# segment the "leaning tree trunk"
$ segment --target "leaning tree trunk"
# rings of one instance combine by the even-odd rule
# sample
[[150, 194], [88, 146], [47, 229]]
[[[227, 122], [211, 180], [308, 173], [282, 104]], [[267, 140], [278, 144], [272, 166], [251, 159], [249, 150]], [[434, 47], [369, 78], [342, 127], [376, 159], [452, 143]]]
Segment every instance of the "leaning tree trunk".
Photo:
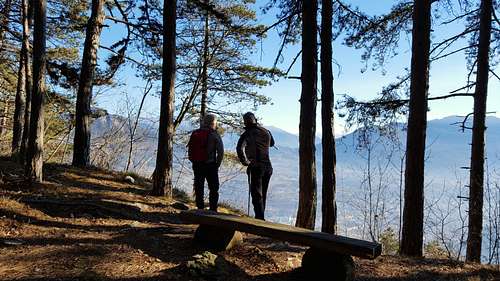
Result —
[[34, 10], [34, 29], [33, 52], [33, 81], [34, 81], [31, 104], [30, 132], [28, 142], [28, 147], [26, 161], [26, 177], [31, 182], [42, 182], [43, 154], [44, 124], [44, 106], [45, 84], [46, 62], [46, 0], [33, 0]]
[[321, 86], [322, 92], [321, 96], [322, 110], [322, 173], [323, 177], [322, 184], [322, 232], [335, 233], [336, 217], [336, 205], [335, 201], [336, 179], [336, 154], [334, 132], [333, 95], [332, 45], [332, 23], [333, 9], [331, 0], [322, 0], [322, 7], [321, 34], [320, 33], [321, 47], [320, 59], [321, 61]]
[[316, 174], [315, 151], [316, 108], [317, 80], [317, 24], [316, 20], [317, 16], [317, 0], [302, 1], [302, 15], [303, 19], [302, 30], [302, 70], [301, 81], [302, 85], [299, 134], [299, 204], [297, 214], [296, 226], [305, 228], [314, 229], [315, 224], [317, 195], [316, 194]]
[[23, 140], [26, 113], [27, 97], [29, 95], [29, 91], [27, 83], [27, 77], [28, 71], [27, 69], [29, 61], [28, 56], [29, 41], [28, 34], [29, 29], [28, 12], [28, 0], [22, 0], [21, 7], [21, 16], [23, 28], [23, 35], [20, 56], [20, 63], [18, 75], [18, 81], [16, 97], [16, 102], [13, 128], [12, 151], [12, 155], [16, 158], [20, 156], [23, 158], [22, 154], [20, 154]]
[[414, 256], [422, 256], [423, 230], [424, 186], [424, 170], [425, 152], [427, 113], [427, 100], [429, 80], [429, 59], [430, 39], [431, 17], [431, 4], [432, 0], [415, 0], [413, 10], [412, 54], [411, 65], [411, 74], [410, 97], [406, 152], [405, 189], [402, 237], [400, 251], [401, 255]]
[[163, 24], [164, 28], [163, 41], [162, 89], [161, 102], [159, 132], [156, 166], [153, 178], [153, 186], [152, 195], [159, 196], [163, 196], [172, 197], [172, 172], [174, 125], [173, 115], [174, 107], [174, 86], [176, 70], [176, 39], [175, 35], [176, 27], [176, 0], [165, 0], [163, 14]]
[[90, 129], [91, 107], [92, 91], [93, 81], [97, 59], [97, 54], [102, 27], [104, 19], [104, 0], [92, 0], [91, 15], [87, 24], [86, 35], [82, 60], [82, 64], [79, 82], [77, 97], [75, 119], [75, 129], [72, 165], [79, 167], [86, 167], [90, 165], [90, 141], [91, 133]]
[[481, 251], [483, 219], [484, 163], [485, 159], [485, 132], [486, 128], [485, 123], [487, 94], [489, 67], [489, 59], [491, 28], [492, 22], [491, 18], [492, 14], [492, 0], [481, 0], [479, 41], [477, 59], [477, 68], [476, 83], [474, 97], [474, 114], [472, 134], [471, 159], [470, 170], [469, 199], [469, 221], [466, 256], [466, 261], [473, 262], [481, 262]]

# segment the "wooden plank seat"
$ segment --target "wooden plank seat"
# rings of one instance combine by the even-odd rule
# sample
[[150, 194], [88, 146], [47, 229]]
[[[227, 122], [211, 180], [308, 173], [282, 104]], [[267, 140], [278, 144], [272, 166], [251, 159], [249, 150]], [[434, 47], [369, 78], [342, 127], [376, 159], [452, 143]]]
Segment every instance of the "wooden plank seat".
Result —
[[180, 212], [180, 219], [186, 223], [200, 225], [195, 233], [194, 239], [205, 246], [219, 250], [227, 249], [235, 245], [242, 239], [239, 231], [310, 247], [303, 256], [302, 267], [317, 275], [326, 275], [336, 277], [321, 280], [353, 280], [354, 266], [351, 256], [370, 259], [374, 259], [381, 254], [382, 248], [379, 243], [372, 242], [336, 235], [311, 230], [302, 228], [245, 217], [202, 210], [190, 210]]

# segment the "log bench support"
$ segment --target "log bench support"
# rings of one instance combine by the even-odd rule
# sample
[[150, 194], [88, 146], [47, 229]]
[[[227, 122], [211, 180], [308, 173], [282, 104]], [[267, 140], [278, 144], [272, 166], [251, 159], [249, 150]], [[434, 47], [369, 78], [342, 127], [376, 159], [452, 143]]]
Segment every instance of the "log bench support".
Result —
[[196, 230], [194, 236], [194, 242], [199, 245], [205, 248], [220, 251], [228, 250], [239, 244], [243, 241], [243, 237], [241, 233], [237, 231], [209, 225], [200, 224]]
[[325, 280], [346, 281], [350, 281], [354, 279], [354, 263], [352, 257], [348, 255], [344, 255], [333, 252], [326, 251], [311, 247], [304, 254], [302, 260], [302, 270], [305, 276], [309, 276], [313, 280]]

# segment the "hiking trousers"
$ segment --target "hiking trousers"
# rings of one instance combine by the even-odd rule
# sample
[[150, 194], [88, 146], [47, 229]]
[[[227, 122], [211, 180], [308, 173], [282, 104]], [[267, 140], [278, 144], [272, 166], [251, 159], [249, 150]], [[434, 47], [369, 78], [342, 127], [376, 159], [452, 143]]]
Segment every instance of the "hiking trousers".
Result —
[[197, 209], [204, 209], [204, 193], [205, 179], [208, 183], [209, 195], [209, 206], [211, 211], [217, 211], [217, 208], [219, 196], [218, 189], [219, 191], [219, 186], [218, 167], [216, 163], [203, 163], [195, 162], [193, 164], [194, 180], [195, 198]]
[[250, 191], [252, 199], [252, 203], [254, 208], [255, 218], [264, 220], [264, 215], [266, 204], [267, 193], [271, 176], [272, 177], [273, 169], [270, 163], [261, 163], [247, 167], [249, 168], [246, 170], [250, 180]]

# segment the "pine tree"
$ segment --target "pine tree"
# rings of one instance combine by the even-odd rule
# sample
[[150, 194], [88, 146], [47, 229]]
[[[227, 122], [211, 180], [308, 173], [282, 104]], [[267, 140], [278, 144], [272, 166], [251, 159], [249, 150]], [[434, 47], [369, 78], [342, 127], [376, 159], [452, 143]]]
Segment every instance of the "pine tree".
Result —
[[31, 75], [29, 72], [29, 55], [28, 51], [29, 45], [29, 28], [28, 11], [29, 7], [28, 0], [21, 0], [21, 18], [23, 34], [19, 61], [18, 81], [16, 97], [16, 102], [13, 126], [12, 153], [13, 157], [24, 157], [24, 155], [20, 154], [23, 141], [24, 128], [25, 124], [25, 119], [28, 114], [27, 111], [28, 96], [30, 89], [28, 79], [32, 79], [27, 75]]
[[486, 114], [486, 103], [488, 91], [488, 83], [490, 64], [489, 62], [493, 5], [492, 0], [482, 0], [480, 7], [479, 41], [477, 55], [477, 69], [475, 90], [474, 97], [474, 103], [472, 137], [469, 194], [469, 218], [467, 243], [466, 260], [470, 262], [481, 262], [481, 253], [483, 220], [484, 173], [485, 153], [485, 136], [486, 126], [485, 122]]
[[315, 224], [317, 195], [315, 149], [317, 82], [317, 14], [318, 8], [316, 0], [302, 1], [302, 70], [301, 81], [302, 85], [299, 132], [299, 204], [297, 213], [296, 226], [305, 228], [314, 229]]
[[163, 49], [162, 86], [158, 146], [155, 171], [153, 177], [153, 186], [152, 195], [159, 196], [163, 196], [172, 197], [172, 175], [174, 124], [173, 125], [174, 99], [174, 89], [176, 70], [176, 26], [177, 4], [177, 0], [165, 0], [163, 11]]
[[400, 251], [401, 255], [416, 256], [422, 256], [423, 238], [424, 189], [424, 174], [425, 148], [427, 117], [427, 100], [429, 80], [429, 63], [431, 20], [431, 0], [415, 0], [413, 8], [412, 55], [411, 64], [411, 78], [409, 111], [407, 137], [406, 152], [405, 183], [403, 219], [402, 236]]
[[46, 0], [33, 0], [34, 10], [34, 29], [33, 52], [33, 87], [31, 103], [30, 129], [29, 133], [28, 146], [26, 161], [26, 176], [29, 181], [34, 182], [42, 182], [43, 178], [43, 157], [44, 123], [44, 98], [45, 92], [46, 56]]
[[322, 132], [322, 232], [335, 233], [336, 219], [336, 204], [335, 200], [336, 184], [336, 157], [333, 107], [334, 103], [332, 59], [332, 29], [333, 7], [332, 1], [322, 0], [321, 28], [321, 32], [320, 36], [321, 44], [320, 61], [321, 59], [321, 86]]
[[91, 15], [87, 24], [86, 35], [82, 60], [82, 64], [79, 81], [76, 106], [75, 123], [75, 130], [73, 152], [73, 158], [72, 165], [80, 167], [86, 167], [90, 165], [90, 126], [92, 90], [94, 79], [97, 60], [97, 55], [102, 27], [105, 15], [104, 10], [105, 0], [92, 0]]

